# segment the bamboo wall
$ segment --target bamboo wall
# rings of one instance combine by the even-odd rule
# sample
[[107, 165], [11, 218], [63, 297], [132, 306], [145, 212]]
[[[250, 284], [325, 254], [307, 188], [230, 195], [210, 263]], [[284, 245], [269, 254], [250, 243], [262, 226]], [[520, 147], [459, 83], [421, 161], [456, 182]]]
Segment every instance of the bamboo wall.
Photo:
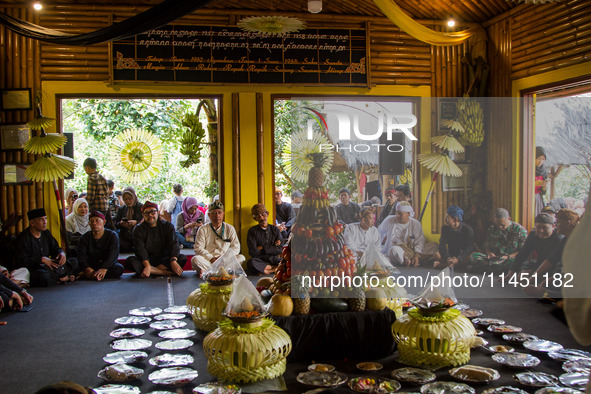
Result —
[[[489, 35], [489, 95], [498, 97], [511, 96], [511, 82], [518, 78], [589, 61], [591, 50], [591, 2], [584, 0], [572, 0], [564, 2], [533, 6], [522, 5], [486, 24]], [[372, 85], [396, 85], [431, 86], [432, 97], [454, 97], [462, 95], [466, 91], [469, 80], [460, 61], [467, 49], [466, 45], [447, 47], [432, 47], [408, 36], [384, 18], [368, 18], [327, 15], [298, 14], [311, 27], [362, 27], [369, 23], [368, 41], [370, 45], [369, 65]], [[58, 80], [71, 81], [109, 81], [108, 44], [99, 44], [88, 47], [70, 47], [42, 43], [20, 37], [0, 27], [0, 88], [32, 88], [33, 92], [37, 91], [42, 81]], [[136, 7], [104, 6], [85, 7], [72, 4], [66, 8], [60, 7], [46, 10], [40, 21], [29, 11], [8, 5], [0, 10], [14, 16], [51, 28], [77, 33], [92, 31], [136, 14], [144, 9]], [[493, 196], [493, 206], [508, 206], [514, 196], [509, 183], [513, 145], [511, 123], [507, 114], [491, 114], [491, 123], [486, 136], [487, 154], [491, 161], [487, 169], [487, 185]], [[41, 183], [29, 186], [2, 186], [0, 216], [4, 218], [11, 212], [23, 213], [32, 208], [43, 205], [43, 192]], [[436, 234], [442, 226], [446, 207], [453, 204], [464, 205], [464, 192], [442, 192], [440, 178], [433, 198], [432, 231]], [[196, 24], [234, 25], [242, 14], [209, 9], [180, 19], [177, 23]], [[32, 111], [0, 113], [3, 122], [24, 122], [33, 116]], [[1, 151], [2, 162], [32, 162], [34, 158], [19, 152]], [[431, 124], [436, 125], [435, 107]], [[437, 134], [437, 128], [433, 127], [432, 134]]]

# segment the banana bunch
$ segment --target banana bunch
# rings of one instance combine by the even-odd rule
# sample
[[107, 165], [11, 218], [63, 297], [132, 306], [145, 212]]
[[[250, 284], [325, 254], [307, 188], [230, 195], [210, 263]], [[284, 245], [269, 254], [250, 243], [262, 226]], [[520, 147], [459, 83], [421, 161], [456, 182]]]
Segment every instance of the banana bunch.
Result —
[[31, 164], [25, 171], [25, 176], [32, 181], [41, 182], [41, 181], [46, 182], [64, 178], [72, 172], [76, 166], [76, 162], [72, 159], [68, 157], [55, 154], [49, 154], [49, 152]]
[[302, 205], [305, 207], [309, 207], [317, 209], [328, 207], [330, 204], [329, 200], [321, 199], [304, 199]]
[[197, 115], [191, 114], [186, 114], [182, 125], [188, 128], [181, 136], [180, 143], [181, 141], [181, 146], [180, 153], [188, 157], [187, 159], [180, 162], [183, 167], [187, 168], [194, 164], [198, 163], [201, 157], [201, 151], [203, 139], [205, 138], [205, 131]]
[[399, 176], [399, 184], [405, 184], [412, 185], [412, 173], [410, 169], [408, 168], [406, 168], [404, 172], [404, 174]]
[[483, 110], [479, 102], [472, 98], [461, 98], [458, 103], [459, 110], [458, 117], [458, 123], [460, 123], [464, 129], [464, 131], [459, 133], [459, 137], [458, 139], [461, 144], [469, 146], [480, 146], [484, 139], [484, 117]]

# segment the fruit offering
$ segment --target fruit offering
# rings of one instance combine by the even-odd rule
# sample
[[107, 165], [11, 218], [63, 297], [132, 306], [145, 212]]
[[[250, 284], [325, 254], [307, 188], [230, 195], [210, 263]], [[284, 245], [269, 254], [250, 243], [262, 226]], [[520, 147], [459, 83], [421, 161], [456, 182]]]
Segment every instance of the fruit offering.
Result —
[[353, 391], [365, 393], [391, 393], [395, 392], [400, 389], [401, 385], [397, 381], [389, 379], [369, 377], [360, 377], [349, 380], [349, 386]]

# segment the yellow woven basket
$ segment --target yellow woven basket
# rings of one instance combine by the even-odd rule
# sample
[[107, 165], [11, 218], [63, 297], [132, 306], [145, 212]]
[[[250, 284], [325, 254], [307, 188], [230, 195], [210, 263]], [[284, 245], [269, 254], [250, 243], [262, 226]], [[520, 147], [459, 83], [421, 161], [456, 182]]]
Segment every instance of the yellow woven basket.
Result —
[[186, 303], [191, 315], [196, 328], [205, 331], [210, 332], [216, 329], [219, 322], [226, 319], [222, 315], [230, 298], [232, 290], [232, 284], [224, 286], [213, 286], [203, 282], [200, 287], [192, 292], [187, 298]]
[[203, 342], [203, 348], [208, 361], [207, 369], [210, 374], [221, 380], [227, 380], [233, 382], [251, 382], [278, 377], [284, 373], [286, 368], [286, 358], [292, 349], [292, 343], [288, 334], [282, 329], [276, 326], [272, 320], [265, 318], [260, 325], [256, 326], [235, 324], [229, 320], [222, 321], [216, 330], [207, 335]]
[[400, 357], [399, 361], [406, 364], [431, 369], [436, 369], [446, 366], [455, 366], [467, 363], [470, 359], [470, 349], [475, 337], [476, 332], [470, 320], [461, 315], [460, 310], [452, 309], [439, 313], [431, 314], [422, 314], [419, 309], [412, 309], [405, 315], [395, 321], [392, 326], [392, 333], [398, 347]]

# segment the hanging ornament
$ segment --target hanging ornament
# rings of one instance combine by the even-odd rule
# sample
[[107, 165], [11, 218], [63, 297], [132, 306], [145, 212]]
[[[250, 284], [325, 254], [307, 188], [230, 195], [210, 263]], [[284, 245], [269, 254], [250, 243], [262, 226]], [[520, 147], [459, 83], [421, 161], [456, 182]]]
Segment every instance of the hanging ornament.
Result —
[[114, 171], [122, 178], [123, 182], [137, 184], [153, 178], [159, 173], [163, 165], [164, 158], [160, 141], [151, 133], [147, 131], [139, 129], [129, 129], [115, 136], [109, 151]]

